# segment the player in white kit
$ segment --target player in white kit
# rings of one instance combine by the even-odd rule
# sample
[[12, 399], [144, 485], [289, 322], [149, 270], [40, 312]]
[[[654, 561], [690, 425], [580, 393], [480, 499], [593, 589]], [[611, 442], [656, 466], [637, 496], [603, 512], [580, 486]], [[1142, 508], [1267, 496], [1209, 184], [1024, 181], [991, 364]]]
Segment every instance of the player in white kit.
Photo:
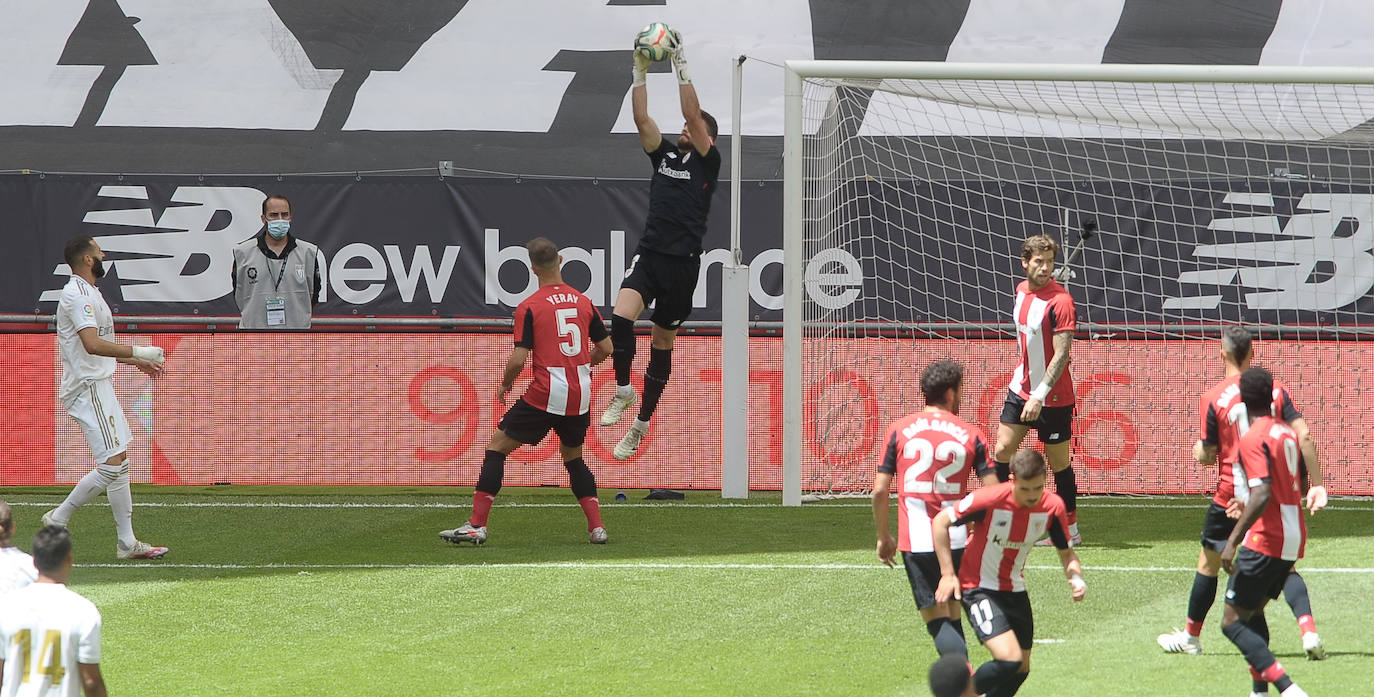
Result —
[[31, 556], [14, 546], [13, 535], [15, 531], [11, 507], [5, 502], [0, 500], [0, 596], [33, 582], [38, 576]]
[[101, 615], [91, 602], [64, 586], [74, 563], [69, 532], [59, 526], [48, 526], [39, 531], [33, 543], [34, 562], [40, 574], [35, 582], [0, 598], [0, 657], [0, 697], [81, 697], [103, 697], [107, 694], [100, 668]]
[[128, 448], [133, 436], [114, 391], [112, 376], [118, 362], [133, 365], [154, 379], [162, 373], [165, 358], [162, 347], [115, 344], [112, 313], [94, 282], [104, 275], [104, 253], [90, 236], [80, 236], [67, 241], [63, 255], [73, 274], [61, 294], [55, 318], [63, 372], [60, 397], [67, 412], [79, 425], [88, 442], [96, 467], [83, 477], [61, 505], [43, 515], [42, 524], [65, 527], [76, 509], [105, 491], [113, 513], [118, 538], [117, 555], [123, 559], [151, 559], [163, 556], [169, 550], [139, 541], [133, 533]]

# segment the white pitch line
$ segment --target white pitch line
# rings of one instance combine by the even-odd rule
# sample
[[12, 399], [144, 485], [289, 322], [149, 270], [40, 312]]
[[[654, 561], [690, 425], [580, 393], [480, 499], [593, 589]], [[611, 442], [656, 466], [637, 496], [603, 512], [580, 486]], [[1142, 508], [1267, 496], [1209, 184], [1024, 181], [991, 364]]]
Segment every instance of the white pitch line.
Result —
[[[232, 564], [184, 563], [151, 561], [147, 563], [93, 563], [75, 564], [81, 568], [101, 568], [135, 570], [156, 569], [263, 570], [282, 569], [286, 570], [411, 569], [576, 569], [596, 570], [619, 569], [672, 570], [704, 569], [709, 570], [812, 571], [843, 570], [872, 571], [888, 571], [884, 566], [876, 564], [811, 564], [626, 562], [511, 562], [456, 564], [400, 564], [372, 563], [340, 564], [290, 563], [266, 564]], [[1096, 572], [1194, 572], [1196, 567], [1167, 567], [1089, 566], [1084, 569], [1089, 574]], [[1302, 573], [1374, 573], [1374, 568], [1301, 568]], [[1063, 567], [1048, 565], [1027, 565], [1026, 569], [1061, 571]]]
[[[135, 502], [134, 507], [153, 508], [266, 508], [331, 509], [465, 509], [470, 507], [470, 502], [397, 503], [351, 502], [294, 502], [270, 501], [199, 501], [177, 502]], [[680, 508], [703, 509], [755, 508], [783, 508], [779, 503], [686, 503], [676, 502], [654, 503], [635, 503], [603, 501], [602, 505], [607, 508], [646, 508], [663, 509]], [[1170, 509], [1205, 510], [1206, 504], [1166, 504], [1080, 503], [1078, 508], [1095, 509]], [[495, 504], [495, 508], [577, 508], [578, 503], [534, 503], [508, 502]], [[1346, 505], [1332, 505], [1322, 510], [1335, 512], [1374, 511], [1374, 506]], [[10, 501], [10, 506], [51, 507], [55, 505], [52, 501], [40, 502]], [[826, 508], [869, 508], [871, 503], [820, 504]], [[108, 506], [108, 503], [92, 503], [87, 505]]]

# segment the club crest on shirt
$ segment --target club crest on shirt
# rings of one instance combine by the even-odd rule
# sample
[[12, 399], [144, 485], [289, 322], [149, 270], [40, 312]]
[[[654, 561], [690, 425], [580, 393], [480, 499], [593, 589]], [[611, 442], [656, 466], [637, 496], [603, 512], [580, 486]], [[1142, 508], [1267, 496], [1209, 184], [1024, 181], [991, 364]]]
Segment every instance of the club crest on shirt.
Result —
[[249, 267], [246, 271], [246, 275], [250, 282], [256, 282], [258, 274], [258, 271], [256, 267]]
[[303, 264], [296, 264], [294, 273], [297, 283], [301, 284], [305, 284], [305, 270]]

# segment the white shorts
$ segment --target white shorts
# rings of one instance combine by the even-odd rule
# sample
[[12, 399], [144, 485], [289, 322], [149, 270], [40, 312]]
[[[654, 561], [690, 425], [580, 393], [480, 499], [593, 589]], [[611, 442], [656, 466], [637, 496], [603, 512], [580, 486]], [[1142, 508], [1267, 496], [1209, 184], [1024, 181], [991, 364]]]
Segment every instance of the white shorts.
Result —
[[65, 407], [69, 414], [79, 425], [87, 440], [96, 464], [103, 464], [113, 456], [126, 452], [132, 440], [132, 434], [124, 413], [117, 399], [111, 378], [87, 383]]

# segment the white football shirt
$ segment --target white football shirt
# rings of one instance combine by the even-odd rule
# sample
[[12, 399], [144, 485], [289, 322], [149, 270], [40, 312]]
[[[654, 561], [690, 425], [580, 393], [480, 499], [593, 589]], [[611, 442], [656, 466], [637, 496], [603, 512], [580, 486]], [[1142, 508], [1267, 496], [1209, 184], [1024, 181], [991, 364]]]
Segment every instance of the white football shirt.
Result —
[[58, 583], [34, 583], [0, 597], [0, 643], [4, 648], [3, 697], [81, 697], [82, 687], [78, 664], [98, 664], [100, 660], [101, 617], [95, 606], [88, 600]]
[[115, 358], [91, 355], [85, 349], [78, 334], [81, 329], [95, 326], [101, 339], [114, 342], [114, 325], [111, 311], [97, 288], [74, 274], [62, 291], [56, 315], [57, 332], [63, 373], [59, 397], [65, 404], [90, 382], [108, 378], [114, 374], [117, 363]]
[[15, 547], [0, 547], [0, 595], [30, 584], [37, 579], [37, 572], [34, 566], [32, 556]]

